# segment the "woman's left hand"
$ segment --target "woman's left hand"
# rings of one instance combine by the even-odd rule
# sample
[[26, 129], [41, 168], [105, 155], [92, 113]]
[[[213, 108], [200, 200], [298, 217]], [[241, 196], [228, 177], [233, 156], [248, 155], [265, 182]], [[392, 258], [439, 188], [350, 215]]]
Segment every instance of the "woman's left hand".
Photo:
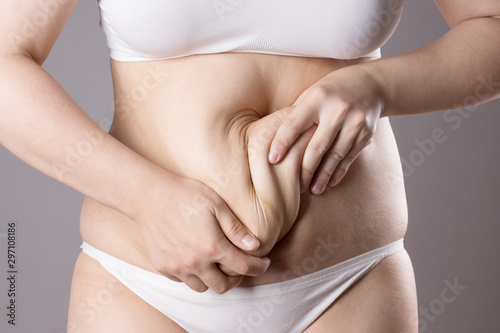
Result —
[[313, 194], [319, 194], [323, 193], [327, 185], [334, 186], [338, 184], [346, 173], [349, 167], [365, 147], [370, 144], [376, 128], [377, 123], [385, 104], [381, 87], [372, 75], [359, 64], [332, 72], [318, 81], [302, 93], [294, 103], [295, 108], [283, 121], [276, 133], [270, 147], [269, 162], [273, 164], [277, 163], [284, 158], [288, 150], [301, 134], [311, 127], [317, 125], [317, 129], [309, 142], [303, 158], [301, 172], [301, 192], [305, 191], [310, 187]]

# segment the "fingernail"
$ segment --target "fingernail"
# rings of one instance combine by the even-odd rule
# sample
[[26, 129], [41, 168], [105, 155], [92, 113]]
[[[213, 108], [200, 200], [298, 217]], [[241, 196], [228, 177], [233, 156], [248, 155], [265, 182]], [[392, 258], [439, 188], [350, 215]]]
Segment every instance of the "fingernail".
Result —
[[320, 194], [324, 191], [325, 185], [321, 182], [316, 182], [312, 189], [313, 194]]
[[252, 249], [258, 246], [259, 244], [258, 240], [254, 237], [252, 237], [252, 236], [248, 234], [244, 236], [242, 240], [243, 245], [249, 249]]
[[329, 181], [328, 185], [331, 187], [334, 187], [336, 185], [337, 179], [334, 177], [332, 177]]
[[275, 150], [271, 150], [269, 156], [269, 162], [273, 164], [277, 162], [278, 158], [278, 152]]
[[331, 185], [329, 186], [334, 187], [340, 182], [341, 178], [336, 177], [334, 178], [330, 181], [330, 183]]

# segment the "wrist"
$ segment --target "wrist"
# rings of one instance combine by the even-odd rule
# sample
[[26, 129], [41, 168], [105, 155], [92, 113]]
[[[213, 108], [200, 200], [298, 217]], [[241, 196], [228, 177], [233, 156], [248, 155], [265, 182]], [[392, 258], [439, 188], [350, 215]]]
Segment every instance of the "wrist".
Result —
[[381, 108], [380, 118], [389, 116], [393, 115], [391, 106], [392, 96], [390, 88], [383, 74], [380, 70], [376, 63], [377, 61], [367, 63], [363, 64], [357, 66], [361, 72], [365, 82], [372, 87], [372, 89], [381, 102], [382, 110]]

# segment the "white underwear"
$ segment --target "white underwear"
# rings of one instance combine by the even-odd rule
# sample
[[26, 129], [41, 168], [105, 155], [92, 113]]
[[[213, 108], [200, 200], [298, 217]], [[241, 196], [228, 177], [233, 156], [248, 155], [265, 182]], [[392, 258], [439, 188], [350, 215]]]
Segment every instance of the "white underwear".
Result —
[[249, 287], [238, 287], [220, 295], [209, 289], [203, 293], [195, 292], [183, 283], [175, 282], [161, 275], [137, 267], [107, 254], [84, 242], [81, 247], [85, 253], [96, 260], [110, 273], [128, 288], [152, 306], [164, 314], [188, 332], [240, 333], [259, 332], [273, 333], [284, 332], [289, 333], [302, 332], [322, 314], [340, 295], [379, 263], [383, 258], [403, 249], [403, 238], [399, 240], [319, 271], [286, 281]]

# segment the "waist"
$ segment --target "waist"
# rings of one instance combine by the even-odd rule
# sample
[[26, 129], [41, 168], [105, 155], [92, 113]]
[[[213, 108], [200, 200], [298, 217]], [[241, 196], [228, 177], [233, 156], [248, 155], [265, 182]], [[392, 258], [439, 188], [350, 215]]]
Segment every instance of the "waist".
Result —
[[[270, 256], [274, 263], [267, 274], [250, 283], [273, 281], [273, 272], [289, 268], [297, 260], [311, 253], [321, 237], [327, 242], [336, 243], [336, 252], [325, 263], [325, 267], [402, 237], [406, 228], [406, 206], [402, 174], [396, 147], [388, 119], [381, 119], [372, 145], [365, 149], [340, 185], [318, 197], [305, 193], [299, 196], [298, 187], [301, 152], [300, 147], [275, 170], [266, 165], [266, 135], [274, 124], [271, 114], [292, 104], [301, 92], [325, 75], [348, 64], [328, 59], [307, 59], [254, 54], [222, 54], [139, 64], [112, 63], [115, 92], [116, 115], [110, 133], [137, 152], [173, 173], [198, 180], [210, 186], [222, 197], [237, 216], [259, 237], [268, 237]], [[122, 244], [120, 249], [111, 249], [109, 245], [100, 248], [111, 254], [135, 257], [137, 261], [147, 258], [138, 227], [125, 217], [87, 198], [82, 215], [82, 236], [91, 244], [105, 241], [99, 233], [114, 234], [118, 241], [105, 243]], [[253, 159], [249, 159], [249, 147], [253, 143], [259, 143]], [[257, 235], [271, 230], [268, 235]], [[144, 262], [143, 268], [152, 269]]]

